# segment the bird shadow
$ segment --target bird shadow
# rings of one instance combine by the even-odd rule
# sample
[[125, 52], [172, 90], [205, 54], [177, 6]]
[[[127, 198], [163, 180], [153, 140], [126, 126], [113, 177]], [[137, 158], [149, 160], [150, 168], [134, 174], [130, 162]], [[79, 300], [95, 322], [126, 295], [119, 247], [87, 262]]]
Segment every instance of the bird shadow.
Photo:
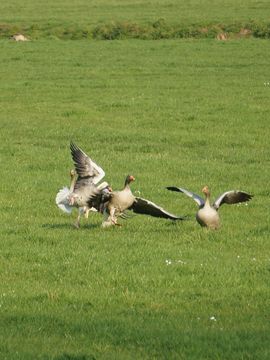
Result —
[[42, 228], [54, 230], [55, 229], [72, 229], [76, 230], [85, 229], [95, 229], [100, 227], [100, 225], [98, 224], [85, 224], [80, 226], [80, 228], [75, 227], [73, 224], [42, 224], [41, 226]]

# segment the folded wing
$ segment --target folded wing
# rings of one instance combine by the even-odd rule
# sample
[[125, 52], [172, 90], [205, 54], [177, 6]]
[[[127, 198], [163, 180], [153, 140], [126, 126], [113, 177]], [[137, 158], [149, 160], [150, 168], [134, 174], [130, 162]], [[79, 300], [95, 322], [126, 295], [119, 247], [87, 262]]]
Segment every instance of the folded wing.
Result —
[[111, 197], [111, 193], [109, 189], [107, 188], [109, 187], [107, 183], [105, 181], [103, 184], [102, 182], [103, 187], [100, 186], [96, 188], [96, 189], [93, 193], [93, 195], [89, 197], [88, 201], [87, 202], [89, 208], [94, 207], [97, 211], [102, 212], [104, 212], [103, 211], [107, 205], [107, 204]]

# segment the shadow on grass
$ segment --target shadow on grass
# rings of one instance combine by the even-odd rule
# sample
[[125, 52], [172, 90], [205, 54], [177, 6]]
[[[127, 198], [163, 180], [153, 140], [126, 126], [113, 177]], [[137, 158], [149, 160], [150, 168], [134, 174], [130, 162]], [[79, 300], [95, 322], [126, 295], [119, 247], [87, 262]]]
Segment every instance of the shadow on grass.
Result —
[[55, 360], [95, 360], [96, 358], [92, 355], [74, 355], [66, 353], [63, 353], [62, 355], [52, 358]]
[[100, 224], [89, 224], [81, 225], [80, 228], [76, 228], [73, 224], [42, 224], [41, 227], [44, 228], [53, 230], [56, 229], [72, 229], [78, 231], [76, 230], [92, 229], [99, 228], [100, 226]]
[[182, 225], [187, 222], [191, 222], [189, 221], [194, 219], [191, 218], [193, 217], [189, 215], [185, 215], [184, 217], [183, 215], [183, 219], [175, 220], [175, 221], [173, 220], [167, 221], [167, 226], [175, 226], [180, 224], [181, 225]]

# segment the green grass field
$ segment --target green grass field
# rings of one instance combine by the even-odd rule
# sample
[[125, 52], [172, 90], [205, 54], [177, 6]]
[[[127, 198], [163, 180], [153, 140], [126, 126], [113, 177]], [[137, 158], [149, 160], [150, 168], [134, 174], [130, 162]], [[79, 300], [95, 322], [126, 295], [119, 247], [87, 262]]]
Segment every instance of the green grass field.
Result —
[[[1, 191], [0, 314], [0, 359], [84, 360], [106, 359], [270, 359], [269, 294], [270, 247], [269, 242], [269, 126], [270, 94], [269, 41], [250, 39], [221, 42], [216, 40], [108, 41], [60, 41], [43, 39], [24, 43], [1, 40], [0, 61], [0, 148], [2, 171]], [[55, 206], [55, 195], [61, 186], [69, 184], [69, 170], [73, 167], [68, 146], [71, 138], [106, 170], [106, 178], [114, 189], [122, 188], [125, 175], [130, 173], [137, 177], [132, 190], [177, 214], [191, 215], [188, 221], [175, 224], [168, 221], [138, 215], [123, 223], [122, 227], [100, 229], [102, 218], [97, 214], [91, 214], [79, 231], [72, 226], [76, 215], [68, 216]], [[240, 189], [255, 194], [248, 206], [223, 206], [220, 210], [222, 226], [219, 231], [205, 231], [195, 221], [196, 204], [182, 194], [170, 193], [164, 188], [169, 185], [181, 186], [199, 193], [206, 183], [211, 188], [214, 198], [225, 190]], [[54, 11], [56, 2], [42, 11], [39, 4], [35, 17], [33, 2], [27, 1], [22, 12], [14, 9], [10, 22], [27, 22], [56, 16], [59, 22], [70, 22], [72, 5], [68, 2], [67, 13]], [[137, 8], [136, 18], [143, 8], [141, 2], [104, 2], [104, 19], [117, 16], [127, 18], [132, 15], [130, 8]], [[262, 19], [263, 14], [260, 10], [268, 3], [247, 1], [249, 8], [255, 7], [252, 18]], [[1, 6], [3, 23], [8, 21], [8, 7], [19, 3], [13, 1]], [[91, 2], [95, 13], [93, 24], [102, 18], [99, 3]], [[175, 4], [160, 1], [157, 7], [151, 4], [156, 13]], [[215, 6], [215, 18], [230, 17], [230, 13]], [[191, 20], [197, 16], [193, 0], [190, 4]], [[81, 24], [87, 16], [78, 4]], [[150, 17], [150, 11], [144, 11], [148, 21]], [[240, 14], [243, 3], [238, 2], [238, 8]]]
[[192, 22], [233, 21], [238, 21], [254, 19], [259, 20], [268, 20], [267, 13], [270, 8], [269, 0], [262, 0], [258, 1], [252, 0], [226, 0], [225, 2], [221, 0], [209, 1], [191, 0], [187, 1], [179, 0], [159, 0], [146, 2], [142, 0], [95, 0], [89, 1], [85, 0], [67, 1], [61, 0], [55, 1], [51, 0], [35, 2], [32, 0], [25, 0], [23, 3], [17, 0], [10, 0], [1, 5], [1, 21], [8, 23], [28, 23], [35, 24], [56, 23], [60, 24], [65, 23], [95, 24], [98, 22], [122, 20], [138, 21], [141, 22], [152, 21], [162, 18], [172, 22], [183, 22], [188, 23]]
[[100, 0], [96, 1], [82, 0], [73, 1], [67, 0], [54, 1], [50, 0], [36, 2], [32, 0], [27, 0], [23, 2], [16, 0], [11, 0], [0, 5], [0, 38], [8, 38], [16, 33], [22, 33], [33, 40], [48, 39], [104, 39], [135, 38], [143, 39], [184, 38], [196, 37], [201, 38], [214, 38], [219, 34], [225, 32], [227, 37], [248, 37], [252, 35], [257, 38], [270, 38], [270, 27], [269, 18], [265, 15], [270, 12], [270, 4], [268, 0], [255, 1], [251, 0], [227, 0], [226, 2], [219, 0], [212, 1], [208, 0], [192, 0], [188, 1], [180, 0], [133, 1], [129, 0]]

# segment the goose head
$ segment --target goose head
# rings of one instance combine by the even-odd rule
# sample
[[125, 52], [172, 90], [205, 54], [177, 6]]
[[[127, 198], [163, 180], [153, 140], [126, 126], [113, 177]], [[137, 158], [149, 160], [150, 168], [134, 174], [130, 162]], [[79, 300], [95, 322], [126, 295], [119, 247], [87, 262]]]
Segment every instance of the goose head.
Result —
[[125, 186], [129, 185], [132, 181], [135, 181], [135, 177], [132, 175], [127, 175], [125, 182]]
[[70, 184], [70, 189], [69, 189], [71, 193], [74, 191], [75, 184], [76, 182], [77, 174], [75, 170], [73, 168], [70, 172], [71, 183]]
[[112, 187], [109, 185], [106, 186], [106, 187], [102, 189], [103, 194], [104, 193], [108, 193], [106, 194], [111, 193], [113, 192], [113, 191]]
[[72, 193], [68, 198], [68, 202], [69, 206], [76, 206], [77, 202], [79, 198], [80, 197], [76, 194]]
[[206, 197], [210, 197], [210, 191], [208, 186], [204, 186], [202, 190], [202, 191], [205, 195]]
[[76, 173], [75, 169], [71, 169], [73, 170], [70, 170], [70, 176], [72, 180], [76, 175]]

